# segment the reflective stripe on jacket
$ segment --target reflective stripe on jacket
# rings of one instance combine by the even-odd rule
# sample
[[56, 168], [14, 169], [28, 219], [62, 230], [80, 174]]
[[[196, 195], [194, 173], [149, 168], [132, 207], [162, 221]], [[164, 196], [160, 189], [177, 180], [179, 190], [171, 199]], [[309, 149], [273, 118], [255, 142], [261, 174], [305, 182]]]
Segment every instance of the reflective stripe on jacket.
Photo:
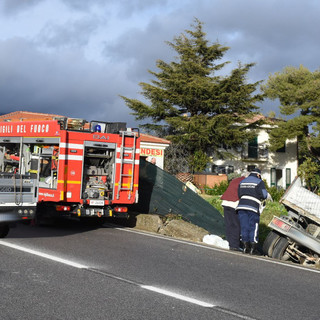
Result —
[[241, 181], [238, 190], [238, 195], [240, 199], [239, 203], [236, 210], [247, 210], [252, 211], [258, 214], [260, 214], [261, 201], [267, 198], [267, 191], [264, 182], [259, 178], [258, 178], [256, 174], [250, 174], [248, 177]]

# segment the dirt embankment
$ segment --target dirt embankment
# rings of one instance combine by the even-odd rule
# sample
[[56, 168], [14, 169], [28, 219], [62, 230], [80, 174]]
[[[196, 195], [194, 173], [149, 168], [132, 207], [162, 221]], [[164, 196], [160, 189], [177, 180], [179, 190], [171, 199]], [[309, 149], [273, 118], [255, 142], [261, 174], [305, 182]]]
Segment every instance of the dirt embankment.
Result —
[[160, 216], [155, 214], [138, 214], [136, 215], [130, 215], [127, 225], [133, 228], [159, 234], [192, 241], [201, 242], [204, 236], [210, 234], [207, 230], [192, 224], [181, 219], [164, 219]]

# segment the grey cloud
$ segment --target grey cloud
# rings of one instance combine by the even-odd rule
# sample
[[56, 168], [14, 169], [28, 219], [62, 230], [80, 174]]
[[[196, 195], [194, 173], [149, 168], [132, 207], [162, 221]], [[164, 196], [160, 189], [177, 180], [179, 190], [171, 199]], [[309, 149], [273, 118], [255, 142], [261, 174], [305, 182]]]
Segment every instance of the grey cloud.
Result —
[[[172, 41], [174, 37], [182, 32], [181, 22], [178, 18], [174, 20], [169, 17], [154, 17], [144, 30], [136, 28], [132, 28], [125, 33], [112, 43], [106, 44], [103, 51], [103, 54], [117, 63], [124, 62], [128, 65], [127, 72], [128, 79], [137, 83], [143, 81], [147, 81], [151, 76], [148, 72], [148, 70], [156, 71], [156, 61], [159, 59], [166, 61], [172, 61], [176, 53], [168, 46], [167, 41]], [[189, 20], [186, 25], [190, 24]]]
[[[51, 0], [0, 0], [3, 2], [0, 6], [5, 13], [10, 14], [14, 14], [32, 7], [40, 3], [43, 3], [47, 1], [53, 1]], [[86, 10], [95, 5], [103, 5], [107, 2], [104, 0], [61, 0], [66, 6], [72, 9], [82, 11]]]
[[[201, 13], [205, 17], [206, 27], [210, 36], [218, 36], [222, 42], [228, 40], [227, 45], [231, 47], [229, 54], [235, 58], [240, 56], [250, 58], [251, 62], [257, 62], [257, 68], [263, 70], [264, 74], [277, 71], [287, 65], [298, 65], [301, 63], [310, 68], [314, 68], [317, 66], [308, 59], [308, 52], [313, 52], [313, 54], [318, 51], [317, 32], [320, 26], [319, 17], [319, 5], [312, 1], [303, 3], [303, 10], [301, 10], [301, 2], [297, 0], [290, 1], [281, 1], [247, 2], [247, 5], [243, 5], [243, 2], [234, 1], [232, 6], [233, 10], [228, 10], [224, 7], [217, 8], [219, 9]], [[256, 61], [252, 60], [252, 58], [256, 58]], [[316, 60], [314, 55], [313, 59]]]
[[37, 41], [40, 46], [45, 46], [53, 48], [64, 47], [81, 47], [87, 45], [90, 39], [94, 33], [97, 29], [100, 23], [99, 18], [95, 16], [91, 16], [91, 17], [73, 21], [69, 21], [62, 25], [56, 25], [51, 23], [46, 25], [40, 32]]
[[45, 1], [47, 0], [29, 0], [25, 1], [19, 0], [2, 0], [2, 3], [0, 3], [0, 9], [7, 14], [14, 14], [28, 8], [33, 6], [41, 2]]
[[159, 8], [164, 7], [168, 4], [168, 0], [147, 0], [149, 1], [141, 0], [119, 0], [118, 3], [121, 4], [121, 9], [119, 12], [118, 16], [124, 18], [130, 16], [134, 13], [138, 12], [142, 12], [149, 9], [150, 8], [154, 9], [158, 7]]
[[115, 7], [119, 8], [119, 16], [125, 17], [129, 16], [135, 12], [139, 11], [144, 10], [151, 7], [153, 8], [156, 6], [163, 6], [167, 4], [168, 0], [119, 0], [115, 1], [97, 0], [61, 0], [65, 5], [73, 9], [82, 11], [87, 10], [93, 6], [97, 6], [108, 9], [110, 7]]
[[[32, 111], [48, 111], [82, 117], [111, 117], [114, 122], [125, 118], [131, 121], [130, 111], [124, 105], [118, 94], [133, 98], [143, 99], [137, 93], [140, 89], [138, 83], [142, 81], [148, 82], [152, 76], [146, 71], [150, 69], [156, 71], [156, 59], [171, 62], [176, 54], [164, 41], [170, 41], [190, 26], [195, 17], [204, 22], [204, 30], [209, 41], [219, 43], [231, 47], [224, 58], [233, 62], [255, 62], [256, 66], [250, 72], [250, 81], [265, 80], [270, 73], [282, 70], [284, 66], [302, 64], [313, 70], [319, 67], [318, 56], [320, 45], [317, 34], [320, 26], [319, 14], [320, 7], [317, 1], [285, 0], [281, 1], [271, 0], [266, 1], [238, 0], [219, 1], [215, 0], [186, 0], [178, 2], [172, 7], [170, 0], [120, 0], [116, 1], [96, 0], [59, 0], [65, 4], [68, 17], [75, 12], [76, 16], [66, 24], [55, 25], [47, 24], [41, 32], [32, 36], [34, 43], [14, 39], [0, 43], [0, 76], [1, 112], [23, 107]], [[100, 41], [101, 33], [95, 38], [96, 32], [109, 32], [118, 26], [112, 26], [111, 22], [118, 24], [136, 21], [137, 17], [147, 22], [144, 27], [129, 25], [119, 38], [109, 37], [107, 33], [104, 52], [105, 64], [89, 62], [84, 58], [83, 53], [92, 44], [91, 40]], [[41, 3], [41, 0], [2, 0], [0, 7], [5, 13], [15, 13]], [[104, 44], [95, 42], [95, 48], [99, 48]], [[42, 48], [45, 52], [38, 51], [37, 46]]]
[[63, 3], [65, 3], [65, 5], [73, 9], [80, 10], [82, 11], [87, 9], [95, 5], [102, 5], [109, 1], [103, 0], [62, 0]]
[[132, 121], [132, 117], [128, 115], [129, 111], [122, 101], [118, 96], [118, 89], [125, 80], [119, 75], [117, 70], [88, 61], [77, 52], [65, 52], [60, 55], [52, 55], [39, 52], [32, 43], [18, 38], [0, 42], [0, 84], [0, 109], [2, 114], [18, 110], [23, 110], [52, 113], [88, 119], [104, 119], [108, 121]]
[[[317, 40], [317, 31], [320, 27], [319, 12], [319, 5], [315, 2], [305, 2], [301, 11], [301, 2], [297, 0], [289, 1], [267, 1], [263, 2], [243, 1], [231, 1], [227, 7], [224, 2], [212, 1], [199, 1], [196, 8], [192, 2], [185, 2], [178, 11], [173, 11], [166, 15], [156, 16], [151, 19], [149, 25], [143, 30], [133, 28], [123, 35], [114, 43], [106, 45], [104, 52], [106, 56], [114, 56], [127, 62], [130, 67], [127, 72], [129, 80], [136, 81], [137, 91], [139, 81], [148, 81], [149, 76], [147, 69], [155, 70], [156, 59], [162, 59], [169, 62], [174, 58], [173, 54], [167, 47], [164, 41], [169, 41], [189, 27], [195, 17], [204, 22], [204, 30], [207, 34], [207, 38], [212, 42], [217, 42], [230, 47], [224, 59], [232, 61], [234, 66], [239, 61], [244, 63], [253, 62], [257, 64], [251, 69], [249, 81], [266, 80], [269, 74], [282, 70], [285, 66], [302, 64], [311, 69], [319, 68], [317, 54], [319, 50], [320, 44]], [[262, 108], [267, 111], [275, 107], [267, 101]]]

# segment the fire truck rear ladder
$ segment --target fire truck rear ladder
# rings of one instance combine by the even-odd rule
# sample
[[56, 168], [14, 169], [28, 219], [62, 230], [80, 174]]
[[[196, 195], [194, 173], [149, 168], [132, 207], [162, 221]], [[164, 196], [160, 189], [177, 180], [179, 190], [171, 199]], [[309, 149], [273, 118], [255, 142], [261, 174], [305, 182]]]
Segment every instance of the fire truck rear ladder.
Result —
[[[120, 191], [125, 191], [125, 190], [129, 191], [128, 198], [129, 199], [131, 199], [131, 196], [133, 188], [133, 180], [134, 170], [135, 160], [136, 146], [136, 142], [137, 136], [135, 132], [125, 131], [120, 132], [122, 136], [122, 140], [120, 152], [120, 174], [118, 186], [117, 197], [115, 198], [119, 199], [120, 195]], [[131, 147], [125, 147], [125, 141], [126, 137], [133, 137], [133, 146]], [[124, 177], [128, 177], [130, 179], [130, 183], [129, 187], [125, 186], [124, 188], [123, 183], [123, 179]], [[127, 174], [122, 173], [124, 172], [123, 168], [124, 164], [130, 164], [131, 168]], [[125, 154], [131, 154], [131, 157], [125, 158]]]

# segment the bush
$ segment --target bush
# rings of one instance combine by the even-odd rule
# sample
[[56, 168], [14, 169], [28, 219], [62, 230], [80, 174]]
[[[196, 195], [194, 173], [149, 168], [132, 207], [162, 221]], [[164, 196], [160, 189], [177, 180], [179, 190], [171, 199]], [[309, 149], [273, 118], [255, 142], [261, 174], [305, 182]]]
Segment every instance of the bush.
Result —
[[192, 168], [193, 168], [193, 172], [202, 172], [206, 167], [208, 162], [210, 162], [210, 159], [206, 153], [201, 150], [197, 150], [199, 151], [195, 151], [190, 157], [189, 163]]
[[213, 198], [208, 202], [220, 212], [222, 216], [224, 216], [222, 204], [222, 200], [220, 198], [220, 194], [219, 196], [216, 195], [211, 197]]
[[285, 191], [283, 188], [278, 188], [275, 186], [271, 186], [273, 187], [267, 187], [267, 190], [271, 196], [273, 200], [273, 201], [278, 202], [279, 202]]
[[204, 187], [204, 190], [207, 195], [221, 195], [225, 192], [228, 187], [229, 183], [228, 181], [223, 181], [219, 184], [217, 184], [212, 188], [211, 188], [207, 186]]
[[319, 189], [320, 183], [320, 174], [319, 176], [320, 169], [320, 165], [318, 160], [307, 157], [306, 158], [303, 163], [299, 166], [298, 170], [298, 174], [301, 179], [305, 181], [307, 188], [312, 191]]

